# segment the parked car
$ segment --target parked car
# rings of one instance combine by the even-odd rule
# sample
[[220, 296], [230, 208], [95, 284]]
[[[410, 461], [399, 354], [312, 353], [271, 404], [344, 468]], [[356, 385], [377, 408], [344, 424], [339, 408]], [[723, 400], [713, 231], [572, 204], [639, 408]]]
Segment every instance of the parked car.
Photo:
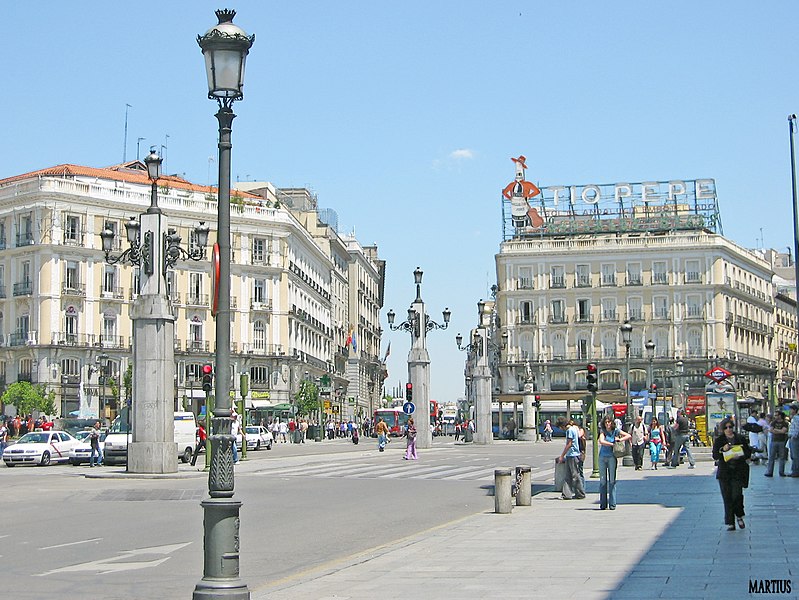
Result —
[[[91, 452], [91, 443], [87, 436], [90, 432], [85, 432], [87, 435], [82, 437], [79, 444], [72, 448], [69, 452], [69, 463], [76, 466], [81, 464], [90, 462]], [[104, 448], [104, 442], [108, 432], [101, 432], [99, 439], [100, 455], [102, 459]]]
[[76, 438], [63, 431], [30, 432], [23, 436], [15, 443], [5, 449], [2, 457], [7, 467], [11, 467], [22, 464], [46, 466], [54, 462], [67, 462], [69, 458], [69, 451], [80, 443]]
[[259, 450], [265, 447], [268, 451], [272, 449], [273, 437], [271, 433], [264, 426], [247, 426], [246, 428], [247, 450]]

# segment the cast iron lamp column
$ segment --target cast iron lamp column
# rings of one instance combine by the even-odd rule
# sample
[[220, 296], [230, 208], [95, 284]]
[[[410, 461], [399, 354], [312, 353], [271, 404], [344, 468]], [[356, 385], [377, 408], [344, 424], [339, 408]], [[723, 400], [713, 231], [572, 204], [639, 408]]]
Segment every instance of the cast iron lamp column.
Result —
[[425, 312], [425, 306], [420, 294], [423, 271], [418, 267], [413, 271], [416, 288], [416, 298], [408, 311], [408, 320], [396, 326], [393, 325], [396, 314], [390, 309], [386, 316], [391, 330], [404, 330], [410, 332], [412, 345], [407, 359], [408, 367], [409, 381], [412, 385], [417, 414], [415, 421], [417, 428], [417, 447], [423, 449], [432, 447], [432, 431], [430, 423], [430, 411], [429, 398], [430, 376], [429, 368], [430, 362], [429, 355], [426, 348], [426, 333], [434, 328], [441, 329], [447, 329], [452, 312], [446, 307], [443, 312], [443, 324], [438, 324], [431, 320]]
[[[680, 408], [684, 409], [686, 404], [685, 400], [683, 396], [683, 386], [684, 364], [683, 360], [678, 360], [675, 365], [677, 370], [678, 378], [678, 400], [676, 408]], [[668, 420], [668, 416], [664, 397], [664, 416], [666, 420]]]
[[[647, 379], [648, 387], [648, 395], [652, 393], [653, 379], [653, 365], [655, 350], [655, 343], [650, 339], [644, 344], [648, 359]], [[653, 417], [657, 415], [656, 406], [656, 399], [652, 397], [651, 403]]]
[[219, 127], [218, 227], [217, 231], [218, 257], [217, 311], [216, 316], [215, 396], [216, 402], [211, 436], [212, 455], [208, 482], [210, 498], [201, 503], [204, 510], [204, 568], [202, 580], [196, 584], [193, 595], [194, 600], [215, 598], [236, 599], [250, 599], [250, 591], [239, 577], [239, 514], [241, 502], [234, 500], [234, 472], [232, 456], [232, 445], [235, 441], [231, 433], [230, 306], [230, 181], [231, 127], [235, 115], [232, 110], [233, 101], [243, 98], [243, 79], [246, 57], [255, 39], [231, 22], [236, 14], [234, 10], [217, 10], [216, 15], [220, 22], [197, 40], [205, 59], [208, 83], [208, 98], [217, 100], [219, 109], [216, 115]]
[[[632, 422], [632, 413], [633, 409], [631, 401], [630, 390], [630, 348], [631, 344], [633, 327], [627, 319], [620, 327], [622, 338], [626, 351], [626, 367], [625, 382], [626, 404], [626, 414], [625, 418], [628, 429]], [[622, 461], [622, 466], [633, 466], [634, 464], [631, 453], [631, 447], [628, 441], [626, 445], [626, 451]]]

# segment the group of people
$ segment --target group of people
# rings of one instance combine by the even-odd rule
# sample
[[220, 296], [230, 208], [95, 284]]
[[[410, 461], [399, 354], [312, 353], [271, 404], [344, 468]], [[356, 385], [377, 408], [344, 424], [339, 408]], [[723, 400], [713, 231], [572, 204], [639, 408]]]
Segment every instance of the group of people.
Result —
[[13, 417], [8, 416], [3, 419], [3, 426], [6, 428], [8, 437], [13, 438], [20, 437], [26, 433], [38, 430], [43, 431], [48, 431], [52, 429], [54, 424], [45, 414], [35, 419], [29, 414], [25, 416], [17, 415]]

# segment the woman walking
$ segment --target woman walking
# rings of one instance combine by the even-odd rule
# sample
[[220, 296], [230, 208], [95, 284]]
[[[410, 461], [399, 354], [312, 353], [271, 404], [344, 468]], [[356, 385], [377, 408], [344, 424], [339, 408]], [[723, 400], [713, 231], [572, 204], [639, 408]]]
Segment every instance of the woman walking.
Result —
[[630, 435], [617, 427], [611, 416], [607, 415], [603, 418], [599, 436], [600, 447], [599, 458], [600, 486], [600, 510], [608, 509], [615, 510], [616, 506], [616, 481], [617, 459], [613, 452], [614, 442], [624, 442], [631, 439]]
[[728, 418], [721, 423], [721, 432], [715, 440], [712, 451], [713, 458], [718, 462], [716, 477], [718, 481], [723, 501], [727, 530], [732, 531], [736, 530], [735, 519], [739, 528], [745, 528], [744, 515], [744, 499], [743, 488], [748, 487], [749, 467], [746, 461], [751, 455], [752, 451], [746, 436], [735, 432], [733, 421]]
[[652, 463], [651, 469], [657, 470], [660, 455], [662, 450], [665, 450], [666, 446], [666, 438], [665, 433], [657, 418], [653, 416], [650, 426], [650, 435], [649, 446], [651, 463]]
[[404, 459], [407, 460], [417, 460], [416, 445], [416, 440], [417, 430], [414, 424], [414, 419], [410, 417], [406, 428], [405, 435], [407, 439], [406, 452]]

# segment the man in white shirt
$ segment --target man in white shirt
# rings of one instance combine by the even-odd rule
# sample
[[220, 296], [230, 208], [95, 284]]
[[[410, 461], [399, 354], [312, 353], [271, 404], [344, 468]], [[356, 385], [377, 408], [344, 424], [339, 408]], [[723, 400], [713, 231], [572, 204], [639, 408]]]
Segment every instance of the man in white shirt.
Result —
[[[238, 449], [236, 441], [240, 432], [241, 432], [241, 427], [239, 422], [238, 415], [234, 410], [231, 415], [231, 434], [233, 437], [233, 443], [232, 447], [233, 453], [233, 459], [235, 465], [239, 462]], [[244, 440], [241, 441], [244, 443]]]

